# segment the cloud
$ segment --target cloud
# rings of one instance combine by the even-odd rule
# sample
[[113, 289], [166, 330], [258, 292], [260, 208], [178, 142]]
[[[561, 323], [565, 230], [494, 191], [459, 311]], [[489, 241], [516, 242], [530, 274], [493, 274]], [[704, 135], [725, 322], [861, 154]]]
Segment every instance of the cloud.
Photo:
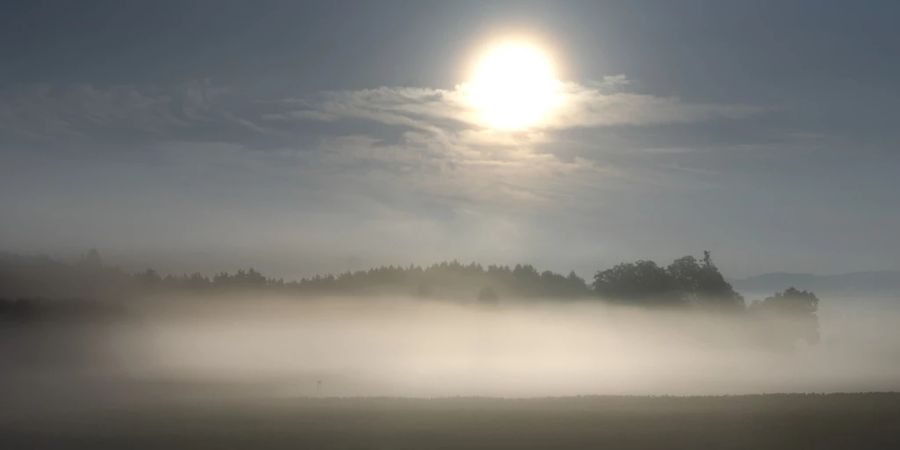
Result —
[[[558, 94], [558, 105], [537, 128], [541, 130], [559, 130], [582, 127], [631, 126], [690, 123], [721, 119], [737, 119], [760, 112], [759, 108], [747, 106], [692, 103], [675, 98], [633, 93], [623, 91], [631, 82], [622, 75], [605, 77], [602, 82], [587, 86], [573, 82], [560, 83]], [[463, 84], [451, 90], [425, 88], [393, 87], [325, 93], [319, 102], [298, 101], [299, 109], [291, 113], [293, 118], [330, 121], [346, 118], [368, 119], [390, 125], [400, 125], [427, 130], [440, 126], [451, 128], [482, 128], [477, 112], [466, 103], [467, 86]]]
[[692, 123], [720, 119], [735, 119], [745, 117], [758, 112], [758, 108], [744, 106], [688, 103], [673, 97], [662, 97], [624, 92], [606, 92], [601, 89], [589, 88], [572, 83], [564, 84], [563, 97], [564, 106], [552, 116], [548, 127], [559, 129], [577, 127], [588, 127], [629, 125], [634, 126], [647, 125]]
[[559, 90], [559, 104], [540, 126], [529, 131], [499, 132], [482, 127], [477, 113], [467, 104], [465, 84], [449, 89], [410, 87], [386, 87], [349, 91], [328, 92], [297, 98], [262, 97], [239, 89], [219, 87], [204, 81], [170, 87], [73, 85], [65, 86], [33, 85], [0, 89], [0, 144], [25, 146], [40, 144], [111, 146], [124, 150], [144, 147], [166, 141], [229, 142], [252, 148], [277, 148], [320, 138], [364, 134], [378, 139], [397, 138], [409, 130], [427, 133], [441, 140], [452, 134], [457, 141], [478, 147], [515, 145], [547, 139], [547, 134], [566, 129], [692, 123], [721, 119], [736, 119], [756, 113], [758, 109], [746, 106], [689, 103], [676, 98], [626, 92], [631, 81], [618, 74], [587, 86], [572, 82], [562, 83]]
[[484, 127], [466, 100], [466, 85], [445, 89], [414, 87], [391, 87], [322, 93], [300, 97], [259, 96], [250, 91], [197, 82], [167, 88], [140, 86], [24, 86], [0, 90], [0, 145], [4, 149], [51, 149], [101, 154], [146, 154], [172, 162], [197, 164], [196, 158], [260, 170], [267, 165], [278, 171], [286, 171], [355, 196], [385, 197], [384, 203], [404, 204], [388, 191], [405, 191], [406, 204], [439, 203], [449, 208], [490, 211], [530, 211], [560, 207], [584, 208], [575, 193], [637, 178], [620, 167], [579, 152], [566, 153], [566, 148], [585, 144], [564, 141], [559, 134], [565, 130], [691, 123], [744, 117], [758, 111], [744, 106], [688, 103], [680, 99], [628, 92], [630, 80], [619, 74], [588, 85], [569, 82], [560, 85], [560, 105], [541, 126], [526, 130], [498, 130]]
[[72, 150], [80, 149], [128, 151], [152, 148], [155, 144], [168, 141], [231, 142], [249, 146], [257, 146], [268, 142], [266, 137], [278, 134], [262, 126], [260, 116], [266, 112], [254, 99], [233, 90], [214, 86], [208, 82], [195, 82], [167, 88], [129, 85], [101, 87], [90, 85], [70, 85], [64, 86], [36, 85], [18, 86], [0, 90], [0, 144], [7, 149], [28, 149], [33, 147]]
[[[24, 217], [18, 234], [7, 232], [7, 242], [41, 242], [32, 226], [70, 223], [58, 236], [60, 246], [114, 242], [126, 246], [138, 235], [148, 249], [171, 240], [175, 248], [210, 249], [229, 241], [236, 249], [268, 245], [275, 251], [302, 250], [317, 255], [355, 255], [376, 263], [456, 257], [515, 261], [562, 253], [543, 250], [558, 245], [568, 257], [588, 261], [620, 243], [598, 239], [596, 235], [658, 235], [654, 220], [627, 221], [632, 216], [648, 219], [659, 192], [671, 194], [686, 183], [699, 183], [710, 176], [659, 167], [661, 162], [687, 168], [693, 164], [677, 159], [690, 154], [694, 143], [650, 134], [676, 132], [690, 134], [705, 121], [744, 117], [754, 111], [738, 106], [701, 104], [631, 92], [629, 79], [617, 75], [586, 86], [572, 83], [563, 86], [571, 108], [539, 128], [509, 131], [483, 127], [465, 101], [464, 86], [452, 89], [393, 87], [299, 95], [260, 92], [202, 82], [173, 86], [19, 86], [0, 89], [0, 167], [5, 168], [2, 184], [9, 193], [31, 188], [27, 203], [10, 194], [0, 202], [13, 217]], [[587, 242], [591, 245], [569, 245], [560, 240]], [[83, 205], [98, 205], [87, 215]]]
[[634, 182], [639, 178], [650, 179], [655, 186], [665, 182], [656, 175], [624, 173], [621, 168], [575, 153], [563, 156], [565, 148], [573, 144], [560, 139], [558, 133], [566, 130], [608, 127], [635, 127], [665, 124], [684, 124], [745, 117], [757, 113], [758, 109], [744, 106], [688, 103], [680, 99], [625, 92], [631, 81], [620, 75], [608, 77], [589, 86], [573, 83], [563, 83], [559, 92], [561, 105], [541, 126], [525, 130], [498, 130], [484, 127], [466, 100], [466, 85], [449, 90], [428, 88], [392, 87], [323, 93], [314, 98], [292, 99], [283, 102], [286, 111], [266, 119], [283, 125], [287, 122], [333, 124], [344, 122], [362, 122], [400, 130], [394, 138], [387, 141], [367, 135], [335, 136], [320, 142], [321, 157], [334, 166], [352, 167], [370, 172], [385, 171], [415, 183], [416, 189], [437, 197], [451, 195], [457, 202], [480, 204], [485, 207], [507, 209], [513, 204], [523, 208], [552, 209], [556, 206], [583, 207], [571, 199], [576, 190], [596, 189], [616, 183]]

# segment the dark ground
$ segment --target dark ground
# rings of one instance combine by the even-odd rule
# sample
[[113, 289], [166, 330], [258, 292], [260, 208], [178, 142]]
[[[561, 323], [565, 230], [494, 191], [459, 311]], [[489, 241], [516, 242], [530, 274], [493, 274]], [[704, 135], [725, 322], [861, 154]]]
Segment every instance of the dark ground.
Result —
[[589, 448], [634, 449], [656, 448], [677, 449], [821, 449], [900, 448], [900, 394], [833, 394], [829, 395], [770, 395], [723, 397], [593, 397], [523, 400], [477, 399], [286, 399], [262, 401], [188, 401], [95, 408], [90, 412], [75, 406], [49, 414], [17, 413], [7, 410], [0, 418], [0, 449], [80, 448], [105, 449], [339, 449], [539, 448], [544, 449]]

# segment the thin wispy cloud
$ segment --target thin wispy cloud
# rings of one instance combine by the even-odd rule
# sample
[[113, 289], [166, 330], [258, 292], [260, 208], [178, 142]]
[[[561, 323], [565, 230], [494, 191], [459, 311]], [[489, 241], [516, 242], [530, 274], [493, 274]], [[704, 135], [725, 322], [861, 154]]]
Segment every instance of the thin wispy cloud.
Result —
[[572, 82], [560, 84], [558, 105], [540, 126], [522, 130], [499, 130], [484, 126], [467, 99], [467, 87], [464, 83], [452, 89], [393, 87], [320, 93], [302, 97], [259, 96], [248, 91], [199, 82], [168, 88], [137, 86], [96, 87], [89, 85], [54, 87], [43, 85], [20, 86], [0, 91], [0, 144], [10, 148], [79, 148], [87, 152], [145, 152], [179, 160], [199, 148], [222, 148], [218, 143], [228, 143], [229, 152], [219, 154], [221, 159], [250, 167], [269, 163], [303, 173], [321, 172], [344, 176], [356, 183], [366, 179], [378, 180], [367, 192], [384, 189], [386, 178], [415, 187], [421, 194], [492, 206], [523, 203], [552, 205], [567, 197], [572, 188], [608, 183], [627, 177], [621, 168], [579, 156], [561, 158], [555, 151], [572, 143], [559, 140], [557, 133], [566, 129], [674, 124], [746, 117], [759, 111], [755, 108], [737, 105], [696, 104], [672, 98], [627, 92], [630, 82], [625, 76], [611, 76], [587, 86]]
[[[168, 88], [126, 85], [106, 87], [87, 85], [54, 86], [34, 85], [8, 87], [0, 92], [0, 126], [6, 141], [15, 140], [20, 143], [75, 139], [95, 142], [114, 141], [128, 134], [132, 139], [165, 140], [175, 137], [197, 140], [221, 140], [221, 134], [245, 138], [243, 144], [253, 147], [252, 137], [282, 139], [298, 134], [316, 134], [314, 130], [297, 125], [303, 121], [332, 122], [354, 119], [434, 133], [452, 132], [484, 139], [486, 135], [477, 113], [467, 102], [465, 83], [451, 89], [412, 87], [384, 87], [351, 91], [326, 92], [302, 97], [273, 98], [257, 96], [239, 89], [216, 86], [208, 82], [196, 82]], [[720, 119], [736, 119], [760, 112], [757, 107], [693, 103], [673, 98], [627, 92], [628, 80], [620, 75], [589, 86], [569, 82], [560, 84], [558, 105], [530, 136], [543, 132], [578, 127], [633, 126], [698, 122]], [[494, 133], [492, 138], [502, 145], [511, 134]], [[529, 133], [516, 133], [520, 137]]]
[[[557, 102], [559, 106], [549, 113], [544, 123], [535, 128], [545, 130], [555, 130], [580, 127], [597, 127], [629, 125], [633, 126], [698, 122], [720, 119], [737, 119], [761, 112], [760, 108], [752, 106], [693, 103], [674, 98], [627, 92], [629, 81], [623, 76], [614, 76], [589, 86], [573, 82], [560, 83]], [[278, 117], [283, 120], [288, 119], [334, 121], [343, 118], [369, 119], [391, 125], [404, 125], [429, 130], [442, 125], [449, 127], [483, 127], [476, 111], [467, 104], [467, 86], [462, 84], [450, 90], [426, 88], [394, 87], [325, 93], [319, 101], [299, 100], [293, 102], [301, 108]]]
[[[187, 184], [193, 192], [217, 192], [218, 198], [258, 196], [260, 203], [302, 204], [303, 218], [282, 212], [268, 213], [284, 217], [285, 223], [261, 226], [272, 239], [275, 235], [309, 249], [315, 237], [289, 237], [298, 229], [316, 229], [311, 218], [352, 215], [369, 230], [378, 229], [390, 241], [406, 235], [399, 230], [434, 229], [434, 256], [460, 232], [466, 231], [472, 246], [455, 249], [469, 255], [488, 250], [517, 255], [527, 251], [522, 239], [541, 245], [546, 240], [541, 227], [552, 217], [563, 217], [572, 224], [589, 222], [608, 213], [619, 192], [672, 187], [666, 177], [644, 166], [627, 164], [602, 156], [612, 151], [589, 138], [566, 135], [571, 130], [597, 131], [734, 120], [758, 114], [758, 109], [737, 105], [711, 105], [631, 92], [628, 79], [617, 75], [589, 85], [566, 83], [560, 87], [561, 105], [540, 126], [519, 130], [502, 130], [484, 126], [467, 100], [465, 84], [451, 89], [398, 87], [322, 92], [305, 95], [261, 95], [251, 90], [199, 82], [167, 87], [132, 85], [105, 87], [86, 85], [58, 86], [39, 85], [10, 87], [0, 92], [0, 145], [9, 150], [4, 157], [11, 162], [23, 152], [49, 155], [77, 152], [84, 161], [125, 159], [128, 169], [143, 174], [142, 160], [157, 165], [169, 177]], [[222, 228], [227, 219], [207, 216], [191, 209], [181, 212], [208, 233]], [[472, 232], [503, 229], [485, 241], [473, 238]], [[172, 205], [170, 200], [159, 199], [160, 204]], [[266, 179], [264, 186], [251, 180]]]

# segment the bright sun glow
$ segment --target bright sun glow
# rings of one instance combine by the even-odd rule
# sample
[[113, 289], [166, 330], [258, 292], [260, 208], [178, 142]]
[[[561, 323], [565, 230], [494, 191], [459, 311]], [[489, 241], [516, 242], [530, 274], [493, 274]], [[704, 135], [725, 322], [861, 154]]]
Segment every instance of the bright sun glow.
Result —
[[551, 62], [538, 48], [521, 42], [508, 42], [492, 48], [483, 55], [476, 66], [468, 86], [468, 97], [470, 102], [478, 111], [482, 122], [488, 126], [507, 129], [518, 129], [539, 125], [556, 102], [558, 85]]

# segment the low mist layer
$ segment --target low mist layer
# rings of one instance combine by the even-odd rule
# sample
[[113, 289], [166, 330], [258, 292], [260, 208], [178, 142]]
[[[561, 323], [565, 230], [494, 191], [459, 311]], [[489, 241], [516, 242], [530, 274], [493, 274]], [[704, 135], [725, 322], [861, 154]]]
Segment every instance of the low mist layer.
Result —
[[[899, 311], [837, 312], [823, 316], [821, 343], [814, 345], [772, 339], [785, 327], [794, 327], [789, 318], [763, 320], [741, 315], [672, 310], [652, 310], [583, 302], [506, 302], [495, 305], [451, 303], [387, 297], [298, 299], [249, 294], [252, 298], [235, 296], [210, 298], [164, 297], [115, 307], [117, 313], [41, 321], [40, 325], [5, 327], [4, 354], [29, 357], [3, 361], [7, 386], [40, 383], [60, 389], [78, 389], [78, 383], [128, 386], [129, 395], [139, 395], [141, 385], [157, 396], [170, 393], [198, 395], [353, 396], [503, 396], [526, 397], [599, 394], [724, 394], [780, 392], [895, 390], [900, 387], [900, 333], [895, 328]], [[114, 390], [97, 388], [94, 399], [116, 394]]]
[[453, 262], [423, 267], [384, 267], [333, 276], [319, 276], [294, 282], [268, 278], [251, 269], [233, 274], [164, 276], [150, 270], [132, 275], [103, 263], [96, 251], [71, 264], [40, 257], [3, 256], [0, 260], [0, 386], [11, 412], [29, 408], [101, 406], [108, 402], [240, 397], [256, 398], [390, 396], [415, 397], [481, 396], [520, 397], [595, 395], [704, 395], [794, 392], [885, 391], [900, 389], [900, 304], [890, 297], [830, 295], [821, 299], [811, 292], [790, 288], [750, 303], [727, 282], [706, 251], [702, 258], [682, 257], [665, 266], [643, 260], [599, 270], [590, 284], [572, 272], [567, 276], [526, 266], [486, 266]]

